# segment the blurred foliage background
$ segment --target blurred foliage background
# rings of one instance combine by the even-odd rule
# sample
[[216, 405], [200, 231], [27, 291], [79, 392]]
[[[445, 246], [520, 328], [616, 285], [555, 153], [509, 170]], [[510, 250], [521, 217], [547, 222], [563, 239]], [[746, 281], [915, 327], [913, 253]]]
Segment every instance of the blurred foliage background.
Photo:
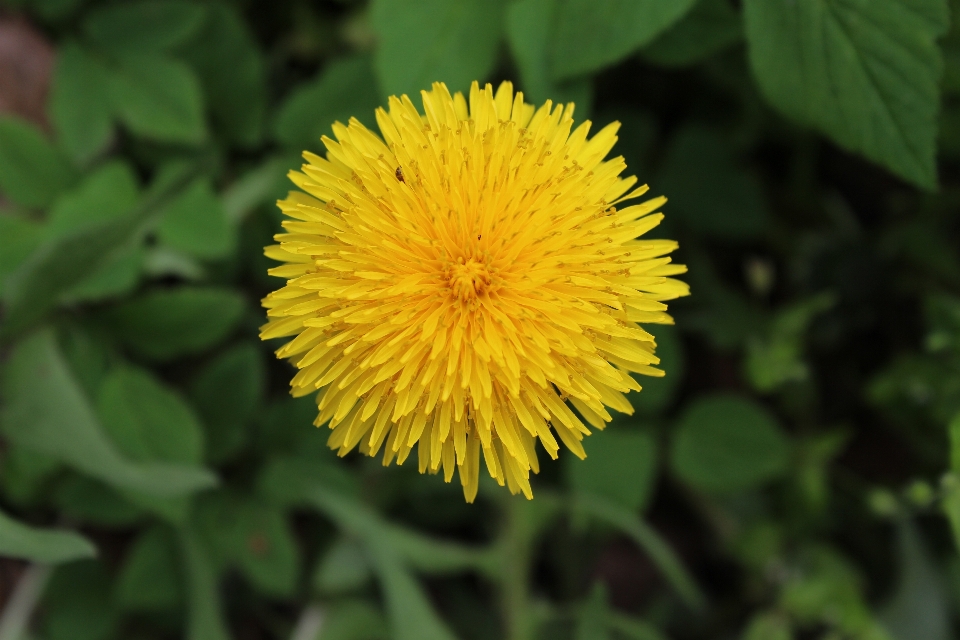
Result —
[[[0, 639], [370, 640], [699, 639], [945, 640], [956, 636], [960, 580], [960, 285], [960, 38], [945, 0], [236, 0], [1, 0], [0, 5], [0, 360]], [[661, 236], [679, 239], [693, 295], [674, 304], [677, 325], [654, 327], [667, 377], [643, 380], [634, 413], [586, 440], [588, 459], [545, 460], [532, 503], [482, 486], [476, 505], [465, 505], [458, 485], [354, 455], [341, 460], [326, 449], [311, 397], [293, 401], [286, 392], [291, 372], [256, 335], [265, 317], [257, 301], [273, 287], [262, 250], [280, 228], [275, 200], [290, 188], [284, 176], [336, 121], [355, 115], [369, 125], [387, 94], [417, 92], [439, 79], [462, 91], [473, 81], [513, 80], [531, 101], [574, 100], [579, 118], [623, 122], [618, 147], [633, 173], [669, 198]]]

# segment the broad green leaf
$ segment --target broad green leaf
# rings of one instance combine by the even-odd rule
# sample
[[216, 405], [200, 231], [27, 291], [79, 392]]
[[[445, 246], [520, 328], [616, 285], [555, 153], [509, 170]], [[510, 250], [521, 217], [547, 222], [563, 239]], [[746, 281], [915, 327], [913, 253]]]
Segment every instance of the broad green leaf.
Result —
[[185, 41], [199, 29], [205, 17], [204, 5], [182, 0], [135, 0], [102, 6], [90, 12], [84, 19], [83, 29], [88, 38], [104, 49], [112, 51], [125, 51], [156, 52], [168, 50]]
[[7, 276], [16, 270], [23, 261], [39, 247], [43, 240], [45, 234], [43, 225], [39, 222], [30, 218], [4, 214], [0, 214], [0, 294], [3, 290], [3, 283]]
[[89, 161], [106, 147], [112, 136], [112, 108], [109, 91], [109, 68], [93, 54], [77, 44], [68, 42], [59, 49], [50, 91], [48, 111], [59, 141], [74, 160], [82, 164]]
[[409, 94], [416, 102], [421, 90], [429, 90], [433, 82], [444, 81], [451, 92], [468, 90], [472, 81], [484, 82], [493, 70], [499, 46], [504, 5], [503, 0], [463, 0], [456, 2], [445, 0], [374, 0], [371, 10], [371, 23], [380, 40], [374, 60], [382, 94]]
[[728, 0], [698, 0], [686, 16], [643, 48], [641, 54], [645, 59], [656, 64], [669, 67], [686, 66], [696, 64], [740, 41], [743, 36], [742, 19]]
[[215, 193], [209, 180], [202, 179], [195, 182], [167, 207], [157, 229], [157, 235], [161, 242], [176, 250], [201, 259], [223, 258], [230, 254], [236, 243], [234, 229], [227, 219], [223, 205]]
[[183, 287], [155, 289], [121, 303], [103, 313], [102, 320], [113, 332], [114, 337], [135, 353], [151, 360], [164, 361], [205, 350], [225, 339], [242, 317], [244, 305], [241, 295], [233, 290], [209, 287]]
[[592, 94], [590, 78], [579, 78], [564, 82], [555, 82], [551, 74], [550, 63], [550, 38], [560, 0], [517, 0], [508, 6], [506, 12], [506, 32], [510, 49], [519, 69], [525, 101], [539, 105], [549, 99], [558, 104], [572, 102], [576, 104], [576, 114], [581, 117], [588, 115]]
[[207, 436], [207, 458], [216, 463], [223, 462], [245, 445], [250, 435], [249, 426], [264, 397], [265, 372], [260, 349], [251, 344], [243, 344], [226, 351], [203, 368], [190, 387], [191, 399], [202, 417]]
[[84, 561], [63, 565], [55, 570], [44, 595], [43, 606], [45, 613], [41, 627], [45, 640], [111, 640], [118, 631], [119, 616], [111, 601], [111, 582], [109, 574], [103, 564], [97, 561]]
[[682, 383], [686, 372], [686, 364], [684, 348], [678, 330], [672, 325], [644, 325], [644, 329], [655, 336], [656, 342], [656, 355], [660, 360], [658, 367], [665, 372], [665, 377], [635, 376], [642, 388], [642, 392], [632, 394], [628, 397], [636, 412], [641, 415], [654, 415], [662, 412], [669, 407]]
[[178, 562], [175, 540], [167, 529], [157, 524], [141, 532], [127, 552], [122, 566], [118, 575], [114, 593], [115, 602], [126, 611], [161, 611], [176, 608], [183, 600], [179, 575], [176, 570]]
[[212, 114], [214, 129], [236, 145], [249, 146], [259, 144], [262, 138], [267, 101], [265, 62], [254, 35], [234, 4], [225, 2], [205, 2], [207, 16], [198, 33], [182, 50], [181, 54], [192, 66], [201, 80], [205, 101]]
[[942, 57], [936, 41], [949, 27], [947, 3], [942, 0], [822, 0], [818, 2], [772, 2], [768, 0], [745, 0], [744, 7], [749, 55], [754, 74], [766, 98], [785, 115], [800, 123], [818, 129], [842, 147], [861, 154], [919, 186], [930, 189], [937, 185], [935, 147], [939, 98], [938, 83], [942, 69]]
[[319, 594], [334, 595], [358, 590], [369, 582], [371, 578], [371, 570], [369, 558], [358, 540], [350, 538], [341, 538], [327, 551], [317, 566], [312, 579], [312, 586]]
[[157, 54], [136, 54], [128, 53], [123, 56], [110, 74], [110, 90], [111, 100], [121, 122], [134, 134], [162, 142], [196, 144], [201, 142], [207, 137], [203, 111], [203, 97], [198, 79], [191, 69], [183, 63]]
[[113, 297], [118, 297], [135, 289], [140, 280], [146, 254], [142, 247], [132, 246], [120, 251], [116, 252], [110, 261], [99, 268], [82, 281], [64, 293], [61, 297], [61, 301], [66, 304], [100, 301]]
[[883, 608], [880, 617], [888, 631], [898, 640], [911, 640], [918, 637], [927, 640], [948, 640], [953, 637], [946, 589], [940, 569], [941, 563], [931, 558], [915, 524], [908, 520], [902, 520], [898, 525], [899, 578], [895, 592]]
[[108, 220], [57, 238], [50, 239], [40, 246], [5, 281], [3, 300], [5, 307], [5, 316], [0, 335], [7, 338], [33, 325], [52, 309], [65, 293], [110, 262], [134, 241], [172, 195], [178, 192], [195, 171], [195, 167], [188, 167], [174, 176], [161, 188], [157, 188], [141, 201], [140, 205], [120, 220]]
[[337, 121], [346, 124], [353, 116], [369, 127], [375, 124], [374, 111], [380, 104], [372, 63], [368, 56], [354, 56], [331, 62], [316, 79], [301, 85], [288, 97], [280, 108], [274, 126], [275, 137], [285, 146], [299, 151], [305, 149], [324, 151], [321, 136], [332, 136], [331, 126]]
[[75, 172], [69, 163], [34, 126], [20, 119], [0, 114], [0, 192], [10, 200], [22, 206], [40, 208], [47, 206], [69, 187], [76, 179]]
[[96, 549], [88, 540], [76, 533], [64, 530], [40, 529], [19, 522], [0, 511], [0, 556], [22, 559], [40, 563], [57, 563], [96, 556]]
[[58, 349], [52, 331], [44, 330], [33, 334], [16, 345], [3, 369], [2, 391], [5, 402], [0, 413], [0, 425], [6, 438], [18, 445], [55, 457], [79, 471], [117, 487], [159, 496], [180, 495], [213, 485], [217, 479], [205, 470], [181, 465], [136, 462], [123, 456], [105, 433], [90, 404], [66, 365]]
[[646, 552], [668, 582], [689, 608], [699, 610], [705, 606], [705, 599], [696, 582], [687, 571], [676, 554], [657, 532], [633, 512], [604, 497], [585, 493], [574, 495], [569, 504], [575, 515], [582, 515], [616, 528], [625, 534]]
[[673, 470], [680, 478], [702, 490], [714, 492], [730, 492], [757, 486], [785, 472], [788, 464], [790, 452], [789, 442], [772, 415], [757, 403], [741, 397], [719, 394], [700, 398], [689, 405], [679, 420], [674, 438], [671, 459]]
[[123, 495], [100, 481], [76, 473], [72, 473], [59, 482], [53, 494], [53, 503], [64, 516], [78, 522], [108, 529], [129, 528], [146, 518], [148, 514]]
[[566, 471], [571, 486], [578, 491], [603, 496], [632, 511], [637, 511], [646, 505], [652, 492], [657, 470], [657, 442], [648, 432], [622, 428], [611, 428], [597, 435], [587, 443], [587, 458], [583, 461], [575, 459], [568, 460]]
[[139, 185], [133, 170], [126, 162], [119, 160], [112, 160], [101, 166], [84, 178], [78, 185], [57, 199], [50, 210], [47, 217], [46, 230], [49, 238], [58, 237], [105, 222], [121, 218], [136, 205], [139, 194]]
[[[58, 238], [113, 220], [121, 219], [135, 207], [139, 193], [137, 179], [128, 164], [118, 161], [113, 161], [104, 165], [86, 178], [74, 189], [60, 197], [49, 212], [46, 229], [48, 238]], [[61, 300], [72, 302], [96, 300], [130, 291], [138, 282], [143, 260], [143, 253], [139, 246], [132, 245], [116, 253], [112, 259], [82, 281], [64, 293]]]
[[235, 495], [220, 493], [200, 502], [197, 516], [199, 525], [211, 549], [215, 551], [218, 563], [238, 569], [253, 586], [265, 594], [276, 597], [290, 596], [295, 588], [301, 562], [298, 550], [284, 512], [281, 508]]
[[199, 535], [188, 525], [178, 530], [178, 545], [186, 578], [187, 594], [187, 625], [186, 640], [230, 640], [230, 635], [224, 619], [216, 572], [210, 557]]
[[669, 146], [655, 188], [669, 198], [669, 211], [683, 220], [691, 229], [704, 235], [727, 239], [755, 238], [763, 232], [767, 225], [769, 215], [759, 184], [754, 177], [741, 167], [728, 142], [718, 133], [699, 125], [688, 125], [676, 133]]
[[550, 47], [552, 74], [558, 80], [586, 74], [616, 62], [650, 41], [685, 15], [697, 0], [561, 0]]
[[118, 447], [130, 458], [140, 461], [163, 461], [197, 465], [202, 461], [203, 439], [202, 428], [192, 410], [177, 393], [153, 377], [148, 371], [128, 366], [118, 366], [108, 375], [101, 388], [97, 404], [99, 416], [105, 428]]
[[19, 506], [29, 506], [37, 503], [44, 493], [50, 481], [61, 469], [60, 461], [55, 458], [38, 453], [32, 450], [16, 446], [7, 442], [3, 465], [0, 469], [0, 484], [2, 484], [4, 496], [13, 504]]

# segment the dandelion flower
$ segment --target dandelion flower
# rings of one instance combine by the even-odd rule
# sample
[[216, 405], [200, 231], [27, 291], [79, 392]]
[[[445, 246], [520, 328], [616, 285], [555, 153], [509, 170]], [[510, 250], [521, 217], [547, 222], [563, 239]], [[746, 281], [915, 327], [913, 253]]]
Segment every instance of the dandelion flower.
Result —
[[620, 178], [626, 166], [622, 157], [605, 160], [617, 139], [618, 122], [589, 137], [590, 121], [573, 128], [573, 104], [532, 106], [505, 81], [497, 91], [473, 82], [468, 99], [439, 83], [422, 93], [423, 115], [406, 95], [389, 99], [389, 110], [376, 110], [380, 137], [355, 119], [332, 126], [336, 140], [325, 137], [326, 158], [305, 152], [303, 170], [289, 175], [299, 189], [277, 204], [289, 219], [266, 255], [284, 264], [269, 271], [287, 284], [262, 300], [269, 318], [261, 338], [293, 337], [276, 354], [297, 365], [291, 393], [299, 397], [319, 390], [317, 426], [330, 425], [329, 445], [343, 455], [356, 447], [371, 457], [384, 449], [383, 464], [403, 463], [416, 445], [420, 472], [443, 473], [448, 483], [457, 469], [467, 502], [476, 497], [481, 456], [490, 475], [513, 493], [533, 497], [528, 474], [538, 472], [536, 441], [555, 459], [561, 443], [583, 459], [582, 438], [612, 419], [607, 408], [632, 413], [625, 393], [642, 389], [629, 373], [660, 376], [654, 338], [637, 323], [673, 323], [664, 301], [688, 294], [687, 285], [669, 277], [686, 271], [667, 256], [678, 246], [673, 240], [637, 239], [660, 223], [663, 196], [630, 206], [620, 205], [647, 192], [633, 177]]

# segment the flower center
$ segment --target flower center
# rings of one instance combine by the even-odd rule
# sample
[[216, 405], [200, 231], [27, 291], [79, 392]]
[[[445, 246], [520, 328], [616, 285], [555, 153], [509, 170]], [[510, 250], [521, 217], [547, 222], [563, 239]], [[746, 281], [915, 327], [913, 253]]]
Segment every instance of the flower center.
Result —
[[471, 300], [486, 292], [491, 283], [491, 275], [486, 264], [471, 258], [467, 262], [454, 264], [450, 272], [449, 283], [454, 296], [462, 300]]

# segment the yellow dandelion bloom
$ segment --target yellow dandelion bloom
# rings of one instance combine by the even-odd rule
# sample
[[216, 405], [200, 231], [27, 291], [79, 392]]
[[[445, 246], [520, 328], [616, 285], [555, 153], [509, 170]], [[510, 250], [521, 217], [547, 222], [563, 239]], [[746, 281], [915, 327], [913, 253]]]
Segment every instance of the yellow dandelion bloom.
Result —
[[618, 122], [589, 137], [590, 121], [573, 128], [573, 104], [532, 106], [505, 81], [496, 92], [474, 82], [468, 99], [439, 83], [422, 93], [423, 115], [405, 94], [376, 112], [380, 137], [355, 119], [332, 126], [337, 140], [323, 137], [327, 158], [304, 152], [307, 164], [289, 176], [298, 189], [277, 204], [289, 218], [266, 255], [285, 264], [269, 271], [287, 284], [262, 300], [269, 318], [261, 338], [294, 337], [276, 352], [299, 368], [291, 383], [294, 397], [319, 391], [317, 425], [330, 424], [329, 445], [343, 455], [356, 447], [371, 457], [384, 448], [383, 464], [402, 463], [417, 445], [420, 473], [442, 471], [448, 483], [457, 469], [467, 502], [476, 498], [481, 454], [488, 472], [500, 484], [531, 499], [530, 472], [538, 473], [536, 441], [555, 459], [561, 443], [583, 459], [582, 438], [612, 419], [607, 409], [633, 412], [624, 393], [641, 389], [629, 372], [661, 377], [653, 337], [637, 323], [673, 323], [664, 301], [688, 294], [687, 285], [669, 277], [686, 271], [667, 257], [678, 245], [670, 240], [637, 240], [661, 221], [663, 196], [630, 206], [619, 205], [648, 191], [632, 177], [620, 178], [626, 166], [622, 157], [604, 160], [617, 139]]

